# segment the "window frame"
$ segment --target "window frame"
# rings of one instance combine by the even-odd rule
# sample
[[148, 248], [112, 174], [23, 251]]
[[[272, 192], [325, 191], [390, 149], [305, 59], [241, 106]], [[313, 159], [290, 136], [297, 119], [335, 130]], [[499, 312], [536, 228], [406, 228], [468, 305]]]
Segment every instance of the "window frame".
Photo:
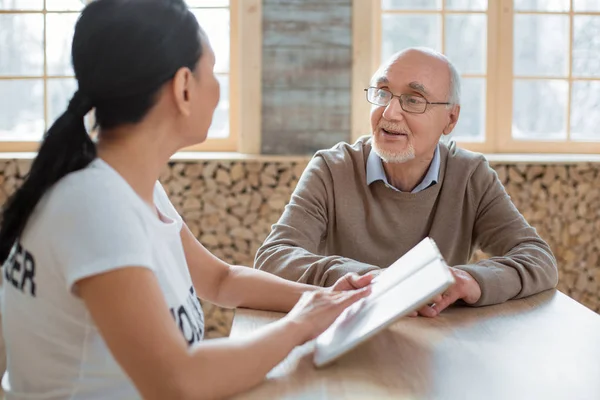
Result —
[[[573, 15], [600, 15], [600, 12], [573, 12], [573, 0], [570, 0], [569, 12], [515, 12], [512, 0], [489, 0], [487, 12], [487, 40], [486, 105], [485, 138], [483, 142], [457, 141], [461, 148], [489, 154], [522, 153], [576, 153], [587, 154], [600, 153], [600, 141], [551, 141], [517, 140], [512, 137], [513, 109], [513, 83], [517, 78], [513, 72], [513, 48], [514, 16], [520, 14], [569, 15], [570, 23], [569, 46], [569, 72], [566, 78], [571, 86], [572, 76]], [[364, 97], [363, 89], [368, 86], [370, 78], [380, 65], [381, 37], [381, 0], [368, 1], [353, 0], [353, 55], [352, 78], [352, 111], [351, 136], [353, 141], [370, 132], [369, 117], [370, 105]], [[570, 129], [571, 89], [567, 101], [567, 129]], [[417, 11], [420, 13], [444, 14], [446, 0], [442, 0], [442, 10]], [[453, 10], [451, 14], [471, 14], [471, 11], [457, 12]], [[445, 34], [442, 24], [441, 33]], [[470, 77], [469, 73], [462, 76]]]
[[[261, 0], [230, 0], [230, 51], [229, 84], [229, 124], [230, 130], [228, 138], [209, 138], [203, 143], [180, 150], [184, 152], [237, 152], [249, 154], [260, 154], [261, 104], [262, 7]], [[48, 95], [47, 88], [49, 80], [59, 78], [73, 78], [73, 76], [48, 76], [46, 46], [46, 26], [44, 24], [44, 63], [43, 76], [14, 76], [0, 77], [0, 80], [43, 79], [44, 89], [44, 117], [46, 130], [53, 121], [48, 121]], [[39, 141], [0, 141], [0, 153], [15, 153], [36, 152], [40, 145]], [[0, 10], [0, 14], [22, 14], [77, 13], [77, 11], [46, 11], [46, 0], [43, 1], [43, 10]], [[244, 81], [244, 85], [239, 84]]]
[[[48, 75], [47, 49], [46, 45], [47, 39], [47, 19], [44, 17], [43, 33], [43, 71], [42, 75], [18, 75], [0, 76], [0, 81], [38, 80], [42, 79], [44, 88], [43, 111], [45, 132], [50, 126], [51, 122], [48, 116], [48, 82], [54, 79], [74, 79], [73, 75]], [[37, 151], [41, 141], [18, 141], [12, 140], [10, 141], [0, 140], [0, 152], [12, 153], [31, 152]], [[43, 10], [37, 10], [18, 9], [10, 10], [0, 10], [0, 15], [42, 15], [45, 17], [48, 14], [78, 14], [81, 12], [74, 10], [68, 10], [48, 11], [46, 7], [46, 0], [43, 0]], [[86, 5], [92, 0], [85, 0]]]

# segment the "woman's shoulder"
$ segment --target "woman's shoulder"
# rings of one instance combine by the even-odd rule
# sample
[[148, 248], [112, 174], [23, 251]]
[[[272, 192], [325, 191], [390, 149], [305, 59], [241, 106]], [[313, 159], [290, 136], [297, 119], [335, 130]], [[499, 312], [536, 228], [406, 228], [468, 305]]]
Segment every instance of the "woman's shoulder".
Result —
[[47, 193], [46, 198], [43, 203], [50, 211], [73, 215], [80, 213], [108, 214], [129, 211], [138, 208], [129, 191], [133, 191], [118, 174], [101, 163], [96, 159], [85, 168], [70, 173], [57, 182]]
[[110, 198], [119, 186], [117, 181], [110, 171], [98, 167], [96, 161], [92, 161], [89, 165], [82, 169], [69, 173], [58, 181], [48, 192], [52, 197], [59, 197], [64, 200], [77, 197], [88, 199], [99, 197], [104, 198]]

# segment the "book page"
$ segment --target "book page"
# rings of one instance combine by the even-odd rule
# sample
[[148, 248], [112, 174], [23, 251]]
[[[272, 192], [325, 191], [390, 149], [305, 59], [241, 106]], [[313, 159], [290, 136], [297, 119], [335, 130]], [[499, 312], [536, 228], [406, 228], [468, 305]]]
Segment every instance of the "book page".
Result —
[[443, 259], [433, 240], [429, 238], [425, 238], [391, 265], [387, 268], [374, 279], [372, 285], [372, 291], [368, 298], [367, 302], [373, 300], [391, 288], [395, 286], [421, 268], [436, 259]]
[[[432, 241], [424, 241], [415, 247], [416, 251], [407, 259], [412, 261], [394, 267], [395, 271], [388, 275], [396, 279], [390, 285], [386, 279], [377, 285], [387, 284], [374, 297], [370, 296], [354, 304], [345, 310], [327, 330], [316, 339], [315, 352], [313, 362], [318, 367], [325, 365], [387, 327], [398, 319], [420, 308], [437, 295], [442, 293], [454, 282], [454, 278]], [[411, 271], [396, 272], [405, 267]], [[406, 255], [397, 261], [405, 260]], [[423, 259], [430, 259], [423, 264]], [[383, 272], [379, 277], [385, 276]]]

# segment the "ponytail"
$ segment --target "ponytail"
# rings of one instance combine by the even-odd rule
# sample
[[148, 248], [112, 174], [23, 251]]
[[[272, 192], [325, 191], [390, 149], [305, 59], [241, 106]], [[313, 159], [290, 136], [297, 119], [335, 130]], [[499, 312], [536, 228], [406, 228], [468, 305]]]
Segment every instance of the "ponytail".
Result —
[[0, 223], [0, 265], [7, 259], [14, 244], [22, 234], [29, 218], [46, 191], [68, 173], [85, 168], [96, 156], [96, 147], [84, 127], [84, 117], [94, 106], [97, 126], [104, 131], [128, 124], [135, 124], [141, 121], [156, 103], [160, 90], [182, 66], [194, 71], [202, 54], [202, 38], [204, 34], [197, 21], [183, 0], [96, 0], [89, 3], [82, 11], [76, 23], [71, 47], [72, 63], [79, 90], [74, 95], [65, 113], [60, 116], [45, 134], [36, 158], [23, 184], [6, 203], [2, 211]]
[[22, 232], [31, 214], [46, 191], [54, 184], [69, 173], [86, 167], [96, 156], [96, 147], [87, 132], [84, 123], [85, 116], [92, 108], [92, 102], [88, 97], [77, 91], [71, 100], [66, 111], [57, 119], [45, 134], [37, 155], [32, 164], [31, 168], [22, 185], [7, 201], [3, 209], [0, 230], [0, 265], [8, 258], [11, 248]]

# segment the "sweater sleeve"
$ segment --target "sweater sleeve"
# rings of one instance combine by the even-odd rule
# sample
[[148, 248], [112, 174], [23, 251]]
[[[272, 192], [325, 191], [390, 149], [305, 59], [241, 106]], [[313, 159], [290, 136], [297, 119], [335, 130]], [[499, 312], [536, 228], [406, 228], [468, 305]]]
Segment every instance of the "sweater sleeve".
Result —
[[557, 286], [558, 277], [557, 264], [549, 246], [527, 222], [514, 205], [495, 172], [486, 161], [479, 164], [472, 177], [467, 191], [472, 198], [474, 204], [478, 204], [474, 230], [475, 245], [491, 257], [476, 263], [456, 267], [470, 273], [481, 287], [482, 294], [475, 306], [497, 304], [508, 300], [529, 296]]
[[331, 255], [325, 256], [317, 254], [319, 243], [327, 236], [328, 216], [328, 209], [333, 208], [333, 181], [330, 170], [322, 157], [317, 154], [310, 162], [302, 175], [290, 200], [278, 222], [272, 228], [271, 232], [263, 244], [258, 250], [255, 259], [254, 267], [272, 273], [289, 280], [321, 286], [332, 286], [340, 277], [349, 272], [363, 274], [373, 270], [379, 269], [379, 267], [339, 256]]

